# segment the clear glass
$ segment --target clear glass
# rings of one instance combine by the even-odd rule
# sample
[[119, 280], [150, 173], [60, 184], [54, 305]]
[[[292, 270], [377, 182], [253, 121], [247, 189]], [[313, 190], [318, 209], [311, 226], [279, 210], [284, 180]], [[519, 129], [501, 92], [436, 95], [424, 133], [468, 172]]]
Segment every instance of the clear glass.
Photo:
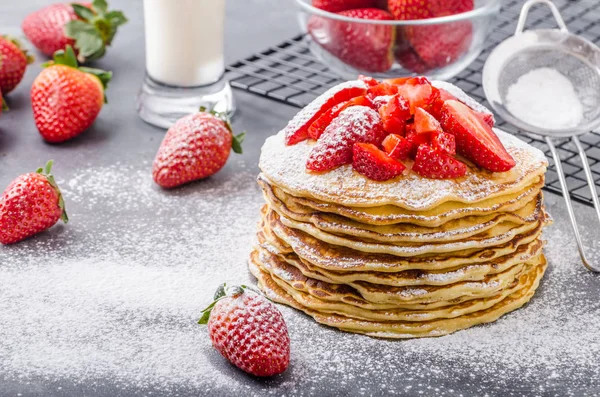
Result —
[[198, 110], [200, 106], [232, 115], [235, 109], [231, 89], [224, 77], [225, 66], [223, 45], [224, 37], [225, 0], [144, 0], [145, 37], [146, 47], [146, 75], [138, 99], [138, 112], [141, 118], [154, 125], [167, 128], [180, 117]]

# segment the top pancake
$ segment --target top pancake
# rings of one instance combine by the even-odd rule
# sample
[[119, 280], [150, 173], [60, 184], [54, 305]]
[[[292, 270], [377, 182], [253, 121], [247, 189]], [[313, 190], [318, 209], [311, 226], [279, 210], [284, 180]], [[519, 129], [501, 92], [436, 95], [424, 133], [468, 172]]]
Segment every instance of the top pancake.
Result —
[[296, 197], [303, 197], [344, 206], [365, 207], [375, 207], [387, 205], [397, 206], [412, 211], [426, 211], [447, 202], [475, 203], [495, 197], [519, 192], [531, 185], [544, 174], [548, 163], [543, 152], [505, 132], [495, 129], [497, 135], [516, 162], [516, 166], [508, 172], [494, 173], [479, 168], [467, 162], [468, 171], [465, 177], [457, 179], [436, 180], [424, 178], [412, 172], [386, 182], [373, 181], [354, 171], [350, 164], [325, 173], [311, 173], [306, 170], [306, 162], [315, 141], [310, 140], [301, 142], [295, 145], [286, 146], [283, 131], [267, 139], [262, 149], [259, 166], [269, 183]]

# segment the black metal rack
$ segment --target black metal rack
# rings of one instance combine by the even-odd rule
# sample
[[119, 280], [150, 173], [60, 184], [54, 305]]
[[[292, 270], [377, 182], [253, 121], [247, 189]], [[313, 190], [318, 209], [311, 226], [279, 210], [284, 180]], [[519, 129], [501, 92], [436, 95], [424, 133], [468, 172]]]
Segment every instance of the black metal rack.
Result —
[[[233, 87], [264, 97], [298, 107], [303, 107], [327, 89], [341, 81], [337, 75], [313, 56], [309, 49], [304, 35], [300, 35], [230, 65], [227, 69], [229, 81]], [[505, 2], [497, 19], [495, 28], [489, 37], [487, 46], [477, 60], [451, 81], [477, 100], [485, 104], [485, 97], [481, 83], [481, 73], [485, 59], [496, 45], [514, 33], [523, 0], [511, 0]], [[568, 26], [573, 33], [581, 35], [598, 44], [600, 43], [600, 0], [555, 0], [555, 4], [559, 7]], [[589, 205], [593, 205], [590, 192], [587, 186], [585, 175], [576, 150], [568, 140], [559, 143], [557, 147], [563, 160], [563, 166], [572, 198], [577, 201]], [[557, 176], [545, 143], [538, 137], [521, 132], [498, 118], [496, 125], [506, 131], [517, 134], [523, 139], [546, 152], [551, 162], [546, 178], [546, 190], [562, 195]], [[600, 190], [600, 132], [591, 132], [579, 137], [586, 150], [596, 184]], [[535, 28], [554, 28], [555, 24], [550, 12], [547, 8], [541, 7], [531, 12], [528, 27]]]

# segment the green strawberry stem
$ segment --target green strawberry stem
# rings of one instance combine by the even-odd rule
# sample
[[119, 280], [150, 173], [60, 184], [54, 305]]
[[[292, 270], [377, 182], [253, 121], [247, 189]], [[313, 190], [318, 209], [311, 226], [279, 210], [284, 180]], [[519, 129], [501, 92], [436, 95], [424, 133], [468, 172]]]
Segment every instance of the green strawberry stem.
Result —
[[208, 323], [212, 309], [213, 309], [217, 302], [226, 297], [235, 297], [243, 294], [247, 289], [260, 295], [262, 295], [262, 293], [254, 288], [244, 285], [236, 286], [238, 285], [231, 286], [227, 286], [226, 283], [222, 283], [217, 289], [214, 295], [213, 300], [210, 305], [203, 310], [201, 314], [201, 318], [199, 319], [198, 324], [204, 325]]
[[4, 99], [3, 99], [0, 94], [0, 106], [3, 111], [9, 110], [9, 108], [6, 103]]
[[78, 51], [78, 58], [81, 63], [98, 59], [105, 54], [107, 46], [111, 45], [113, 39], [116, 34], [119, 27], [128, 21], [122, 11], [108, 11], [108, 3], [104, 0], [94, 0], [90, 8], [80, 4], [74, 3], [71, 4], [79, 19], [70, 21], [65, 26], [65, 35], [75, 40], [75, 47]]
[[233, 135], [233, 131], [231, 123], [229, 116], [225, 113], [212, 110], [208, 111], [206, 107], [202, 106], [199, 108], [200, 112], [205, 112], [209, 113], [218, 118], [224, 122], [226, 127], [232, 134], [232, 148], [234, 152], [238, 154], [242, 154], [243, 152], [242, 144], [244, 140], [246, 135], [245, 131], [237, 135]]
[[72, 47], [68, 45], [65, 50], [59, 50], [55, 52], [53, 61], [49, 61], [43, 64], [42, 67], [49, 67], [53, 65], [63, 65], [71, 67], [92, 75], [98, 78], [102, 85], [104, 93], [104, 102], [107, 103], [105, 92], [112, 77], [112, 72], [94, 68], [84, 67], [80, 67]]
[[49, 160], [46, 164], [44, 168], [38, 168], [35, 172], [39, 174], [45, 176], [48, 181], [58, 194], [59, 200], [58, 204], [62, 211], [61, 218], [65, 224], [69, 222], [68, 216], [66, 211], [64, 199], [60, 190], [55, 180], [54, 176], [51, 172], [53, 164], [53, 160]]

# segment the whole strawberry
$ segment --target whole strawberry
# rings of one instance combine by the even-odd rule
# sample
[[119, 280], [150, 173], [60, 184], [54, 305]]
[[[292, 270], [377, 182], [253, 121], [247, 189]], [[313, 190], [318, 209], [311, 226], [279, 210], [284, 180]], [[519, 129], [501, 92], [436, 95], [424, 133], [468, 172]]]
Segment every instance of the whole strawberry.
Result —
[[11, 244], [32, 236], [54, 226], [60, 218], [67, 224], [68, 219], [63, 198], [51, 172], [53, 162], [49, 160], [44, 169], [40, 168], [36, 172], [21, 175], [8, 186], [0, 199], [0, 244]]
[[24, 75], [27, 65], [33, 62], [33, 57], [29, 56], [26, 51], [22, 49], [20, 43], [15, 39], [9, 36], [0, 36], [0, 89], [5, 96], [14, 89], [21, 81]]
[[55, 143], [66, 141], [79, 135], [92, 125], [106, 100], [105, 95], [105, 89], [111, 77], [111, 73], [97, 69], [79, 67], [72, 48], [68, 46], [66, 51], [57, 51], [52, 62], [47, 63], [42, 71], [34, 81], [30, 93], [35, 123], [42, 137], [48, 142]]
[[245, 133], [234, 136], [227, 118], [216, 113], [205, 113], [202, 108], [201, 111], [181, 118], [168, 130], [161, 144], [153, 164], [153, 177], [155, 182], [163, 188], [171, 188], [211, 176], [223, 168], [230, 154], [232, 147], [235, 153], [242, 153], [241, 146]]
[[48, 56], [52, 56], [57, 50], [66, 50], [67, 44], [74, 47], [81, 62], [98, 59], [105, 54], [106, 47], [110, 45], [119, 27], [128, 21], [121, 11], [108, 11], [108, 6], [105, 0], [94, 0], [92, 4], [86, 3], [57, 3], [41, 9], [28, 15], [22, 23], [22, 29], [26, 37], [43, 53]]
[[286, 324], [282, 315], [274, 305], [261, 295], [249, 290], [244, 286], [227, 287], [224, 283], [217, 291], [214, 302], [203, 312], [199, 324], [208, 324], [208, 333], [215, 348], [227, 359], [233, 364], [244, 371], [253, 375], [262, 377], [273, 376], [283, 372], [288, 368], [290, 357], [290, 341]]

